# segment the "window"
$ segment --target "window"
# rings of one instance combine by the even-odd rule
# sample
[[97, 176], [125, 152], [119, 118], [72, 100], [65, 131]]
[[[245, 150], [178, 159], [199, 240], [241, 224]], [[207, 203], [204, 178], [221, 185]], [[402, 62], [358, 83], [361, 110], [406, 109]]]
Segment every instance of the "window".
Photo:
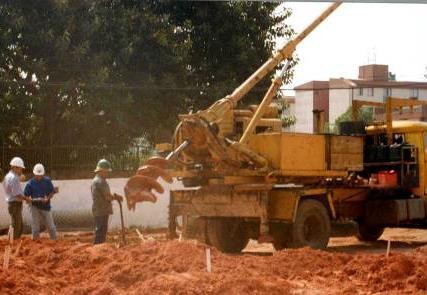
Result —
[[383, 98], [391, 97], [392, 95], [392, 89], [390, 88], [384, 88], [383, 91]]
[[373, 88], [364, 88], [364, 89], [363, 91], [365, 96], [373, 96]]
[[418, 98], [419, 94], [419, 90], [418, 88], [414, 88], [410, 90], [410, 97], [414, 98]]
[[373, 96], [374, 94], [374, 88], [359, 88], [359, 96]]
[[401, 134], [394, 133], [393, 136], [393, 144], [401, 145], [405, 143], [405, 135], [403, 133]]

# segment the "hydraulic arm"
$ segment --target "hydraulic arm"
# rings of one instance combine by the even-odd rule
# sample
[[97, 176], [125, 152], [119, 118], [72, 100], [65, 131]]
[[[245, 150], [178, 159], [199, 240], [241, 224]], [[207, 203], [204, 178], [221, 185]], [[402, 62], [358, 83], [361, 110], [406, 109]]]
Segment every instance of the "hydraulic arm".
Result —
[[[255, 175], [267, 177], [272, 173], [267, 160], [251, 149], [246, 145], [266, 109], [270, 104], [278, 89], [282, 83], [283, 77], [288, 69], [296, 46], [303, 40], [343, 2], [337, 1], [331, 5], [299, 34], [274, 53], [269, 59], [228, 96], [219, 100], [207, 109], [192, 114], [180, 115], [180, 122], [175, 131], [172, 146], [173, 150], [166, 159], [160, 158], [149, 159], [138, 171], [136, 175], [130, 178], [125, 188], [129, 208], [135, 208], [136, 203], [142, 201], [156, 201], [152, 190], [162, 193], [163, 189], [157, 181], [159, 177], [167, 181], [171, 181], [171, 175], [161, 170], [173, 169], [173, 175], [191, 172], [197, 175], [206, 175], [219, 177], [223, 175]], [[237, 104], [255, 85], [273, 71], [279, 64], [287, 59], [287, 61], [280, 74], [273, 79], [272, 83], [239, 141], [229, 138], [224, 130], [225, 120], [229, 118]]]

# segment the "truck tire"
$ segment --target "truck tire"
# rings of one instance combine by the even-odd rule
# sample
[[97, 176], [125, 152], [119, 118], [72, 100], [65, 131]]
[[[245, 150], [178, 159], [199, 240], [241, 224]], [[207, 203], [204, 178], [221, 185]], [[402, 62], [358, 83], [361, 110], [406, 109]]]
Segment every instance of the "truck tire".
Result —
[[291, 229], [291, 240], [288, 245], [293, 248], [305, 247], [307, 246], [316, 249], [325, 249], [328, 244], [331, 232], [330, 218], [327, 210], [323, 204], [316, 200], [303, 200], [300, 204], [297, 211], [297, 215], [294, 223]]
[[223, 218], [219, 219], [207, 219], [207, 242], [212, 246], [223, 252], [228, 253], [240, 253], [244, 249], [250, 239], [247, 236], [245, 228], [244, 223], [239, 220], [235, 218]]
[[183, 228], [182, 237], [186, 239], [195, 239], [200, 242], [203, 243], [207, 243], [206, 230], [206, 220], [202, 218], [195, 216], [188, 216], [187, 222], [185, 228]]
[[376, 241], [380, 238], [384, 231], [384, 227], [369, 225], [362, 223], [358, 223], [358, 227], [356, 237], [359, 241], [364, 241], [371, 242]]
[[273, 238], [273, 245], [276, 251], [277, 250], [281, 250], [287, 248], [289, 248], [291, 231], [291, 227], [289, 224], [281, 223], [273, 223], [275, 224], [270, 224], [270, 233]]

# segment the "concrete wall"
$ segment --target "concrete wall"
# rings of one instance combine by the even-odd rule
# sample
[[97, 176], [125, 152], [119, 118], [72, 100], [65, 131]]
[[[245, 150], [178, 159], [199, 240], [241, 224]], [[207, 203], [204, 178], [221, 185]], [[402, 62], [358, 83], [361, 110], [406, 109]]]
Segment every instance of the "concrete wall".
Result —
[[427, 89], [420, 89], [419, 92], [419, 99], [423, 100], [427, 100]]
[[[344, 112], [345, 112], [350, 105], [352, 100], [351, 97], [356, 100], [360, 100], [376, 102], [383, 102], [387, 92], [386, 93], [385, 88], [378, 87], [373, 89], [373, 95], [371, 96], [366, 94], [367, 91], [363, 91], [363, 93], [361, 96], [360, 93], [359, 88], [349, 89], [330, 89], [329, 98], [329, 109], [330, 123], [334, 123], [337, 117], [338, 117]], [[391, 88], [391, 96], [398, 98], [408, 98], [412, 96], [412, 90], [405, 88]], [[421, 117], [421, 107], [414, 107], [414, 113], [420, 113], [419, 115], [414, 114], [413, 116], [395, 116], [396, 119], [420, 119]], [[421, 100], [427, 100], [427, 89], [419, 89], [419, 93], [418, 98]], [[380, 114], [384, 111], [379, 109], [377, 113]]]
[[[53, 181], [55, 186], [59, 187], [60, 192], [56, 194], [52, 202], [52, 210], [54, 214], [56, 222], [59, 228], [64, 227], [77, 227], [87, 226], [87, 222], [92, 223], [92, 216], [91, 212], [92, 200], [90, 190], [91, 179], [84, 179], [82, 180], [69, 180]], [[136, 212], [131, 212], [127, 210], [125, 203], [123, 204], [125, 224], [128, 226], [140, 226], [157, 228], [158, 227], [167, 227], [168, 221], [168, 216], [169, 194], [171, 188], [178, 189], [182, 187], [180, 183], [168, 184], [162, 183], [165, 188], [165, 193], [158, 196], [158, 200], [156, 204], [148, 203], [143, 203], [137, 204]], [[0, 229], [9, 227], [10, 222], [7, 207], [4, 196], [3, 185], [0, 185]], [[119, 179], [112, 179], [108, 180], [112, 192], [115, 192], [123, 195], [123, 189], [127, 179], [121, 178]], [[115, 228], [120, 228], [120, 216], [118, 202], [113, 202], [113, 215], [110, 219], [110, 227]], [[30, 218], [28, 205], [24, 205], [24, 220], [28, 225]]]
[[295, 93], [295, 115], [296, 117], [295, 132], [308, 133], [312, 133], [313, 131], [313, 91], [309, 90], [297, 90]]
[[373, 88], [373, 95], [367, 95], [365, 90], [366, 88], [364, 90], [362, 95], [360, 95], [359, 88], [355, 88], [354, 90], [353, 88], [353, 99], [358, 100], [370, 101], [375, 102], [383, 102], [384, 98], [384, 89], [382, 88]]
[[[373, 96], [359, 95], [359, 89], [355, 87], [354, 92], [354, 98], [356, 99], [360, 99], [374, 101], [382, 101], [386, 94], [385, 88], [373, 88]], [[412, 97], [413, 93], [412, 89], [404, 88], [390, 88], [391, 94], [390, 92], [390, 96], [398, 98], [407, 98]], [[418, 92], [418, 98], [427, 100], [427, 89], [419, 89]]]
[[313, 110], [315, 110], [324, 111], [325, 121], [325, 122], [329, 122], [329, 89], [323, 89], [319, 90], [314, 90], [313, 101]]
[[409, 98], [410, 96], [410, 92], [413, 92], [409, 89], [404, 89], [394, 88], [390, 91], [393, 92], [390, 94], [394, 97], [403, 98]]
[[329, 94], [329, 121], [332, 125], [338, 117], [343, 113], [347, 111], [347, 109], [351, 106], [352, 96], [352, 89], [330, 89]]

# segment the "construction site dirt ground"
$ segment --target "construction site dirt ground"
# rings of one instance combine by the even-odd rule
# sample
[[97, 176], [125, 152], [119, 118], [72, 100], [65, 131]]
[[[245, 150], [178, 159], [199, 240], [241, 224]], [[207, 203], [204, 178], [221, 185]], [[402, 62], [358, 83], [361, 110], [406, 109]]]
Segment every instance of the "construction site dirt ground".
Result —
[[[47, 240], [33, 241], [28, 237], [24, 237], [20, 246], [20, 242], [14, 242], [8, 270], [0, 268], [0, 294], [205, 294], [427, 294], [427, 231], [412, 229], [387, 229], [380, 241], [373, 243], [362, 243], [352, 237], [332, 238], [327, 251], [312, 250], [307, 248], [273, 251], [270, 244], [260, 245], [253, 241], [249, 243], [243, 254], [231, 255], [221, 253], [211, 248], [212, 273], [207, 272], [206, 263], [206, 245], [191, 240], [183, 241], [166, 241], [164, 233], [144, 233], [145, 241], [141, 240], [134, 230], [129, 232], [128, 246], [118, 247], [119, 233], [110, 233], [108, 243], [95, 246], [91, 245], [92, 234], [88, 232], [76, 232], [60, 233], [61, 239], [55, 242]], [[7, 243], [5, 237], [0, 238], [0, 250], [3, 256]], [[387, 240], [391, 240], [391, 255], [386, 257]]]

